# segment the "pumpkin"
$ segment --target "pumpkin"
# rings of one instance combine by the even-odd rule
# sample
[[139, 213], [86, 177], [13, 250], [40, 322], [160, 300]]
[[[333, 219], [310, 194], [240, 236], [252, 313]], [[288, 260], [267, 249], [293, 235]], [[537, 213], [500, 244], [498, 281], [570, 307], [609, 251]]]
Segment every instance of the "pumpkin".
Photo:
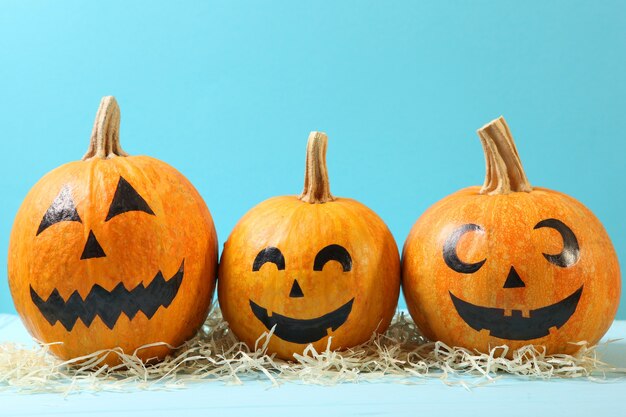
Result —
[[[193, 336], [207, 315], [214, 290], [217, 265], [217, 238], [211, 215], [200, 195], [185, 177], [166, 163], [146, 156], [128, 156], [121, 148], [119, 138], [120, 110], [114, 97], [104, 97], [98, 110], [89, 149], [81, 161], [67, 163], [46, 174], [31, 189], [18, 211], [10, 237], [8, 264], [9, 285], [17, 311], [29, 332], [42, 343], [63, 342], [49, 346], [52, 352], [63, 359], [78, 357], [100, 350], [119, 347], [130, 354], [142, 345], [161, 341], [176, 347]], [[162, 345], [137, 351], [141, 360], [161, 359], [171, 351], [170, 347]], [[108, 354], [103, 363], [118, 363], [117, 355]]]
[[304, 189], [300, 196], [285, 196], [270, 198], [251, 209], [237, 224], [225, 244], [219, 267], [218, 294], [223, 315], [235, 335], [252, 349], [263, 334], [273, 329], [267, 351], [285, 359], [292, 359], [294, 354], [301, 354], [310, 343], [316, 350], [348, 348], [368, 340], [374, 332], [384, 332], [392, 319], [399, 295], [400, 277], [399, 253], [393, 237], [384, 223], [373, 211], [353, 199], [334, 197], [330, 192], [326, 162], [327, 135], [320, 132], [311, 132], [307, 147]]
[[616, 313], [620, 292], [620, 273], [617, 257], [607, 233], [597, 218], [576, 199], [561, 193], [529, 184], [508, 126], [502, 117], [477, 130], [486, 156], [486, 178], [483, 186], [465, 188], [443, 199], [428, 209], [414, 225], [404, 245], [402, 265], [404, 295], [411, 315], [420, 329], [430, 339], [483, 352], [502, 344], [514, 350], [528, 344], [545, 348], [548, 353], [572, 353], [579, 347], [570, 342], [586, 341], [594, 345], [609, 328]]

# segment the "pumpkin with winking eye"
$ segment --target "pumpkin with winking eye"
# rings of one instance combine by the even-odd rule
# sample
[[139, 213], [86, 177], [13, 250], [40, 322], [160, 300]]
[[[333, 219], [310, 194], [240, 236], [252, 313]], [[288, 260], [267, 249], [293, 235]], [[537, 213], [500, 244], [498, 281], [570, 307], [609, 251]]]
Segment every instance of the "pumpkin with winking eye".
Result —
[[414, 225], [406, 241], [403, 252], [403, 291], [411, 316], [429, 339], [442, 341], [451, 346], [458, 346], [485, 352], [497, 346], [506, 345], [512, 350], [527, 345], [541, 346], [548, 353], [572, 353], [580, 347], [575, 342], [597, 343], [611, 325], [618, 306], [621, 281], [617, 257], [608, 235], [600, 222], [588, 208], [570, 196], [544, 188], [532, 187], [528, 181], [508, 126], [502, 117], [477, 130], [485, 152], [487, 168], [484, 186], [463, 189], [443, 199], [428, 209]]

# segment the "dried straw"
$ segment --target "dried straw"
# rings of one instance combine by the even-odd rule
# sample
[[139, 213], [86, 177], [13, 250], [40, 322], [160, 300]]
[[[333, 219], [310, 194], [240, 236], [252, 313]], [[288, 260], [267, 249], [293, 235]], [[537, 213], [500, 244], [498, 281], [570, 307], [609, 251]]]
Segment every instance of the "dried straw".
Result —
[[[507, 374], [539, 379], [584, 377], [594, 381], [606, 380], [607, 374], [626, 373], [626, 369], [613, 368], [598, 359], [596, 349], [581, 342], [579, 351], [574, 355], [546, 355], [543, 350], [530, 346], [514, 351], [511, 360], [505, 357], [509, 349], [505, 346], [495, 347], [487, 355], [460, 348], [452, 348], [440, 342], [429, 342], [422, 337], [413, 322], [403, 313], [398, 313], [388, 331], [382, 335], [373, 335], [368, 342], [342, 352], [324, 351], [318, 352], [310, 346], [292, 362], [286, 362], [265, 353], [272, 331], [262, 335], [253, 350], [238, 341], [222, 318], [219, 308], [214, 308], [197, 336], [176, 350], [175, 354], [157, 365], [145, 366], [134, 353], [127, 354], [118, 349], [102, 351], [68, 361], [61, 361], [48, 353], [49, 345], [39, 344], [32, 348], [11, 344], [0, 344], [0, 390], [34, 393], [50, 392], [68, 394], [84, 391], [125, 391], [131, 389], [174, 389], [202, 381], [218, 381], [228, 384], [239, 384], [253, 380], [265, 380], [274, 385], [289, 381], [311, 384], [330, 385], [347, 382], [358, 382], [378, 380], [384, 377], [387, 382], [418, 383], [428, 378], [439, 378], [444, 384], [472, 387], [490, 383]], [[101, 366], [103, 352], [119, 355], [122, 364], [114, 367]]]

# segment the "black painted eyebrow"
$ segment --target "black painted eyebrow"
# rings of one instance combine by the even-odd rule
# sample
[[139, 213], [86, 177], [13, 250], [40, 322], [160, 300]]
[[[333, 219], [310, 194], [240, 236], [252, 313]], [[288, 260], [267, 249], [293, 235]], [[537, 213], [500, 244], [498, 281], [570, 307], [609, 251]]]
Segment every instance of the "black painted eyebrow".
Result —
[[285, 261], [284, 257], [282, 253], [278, 248], [274, 247], [267, 247], [259, 252], [256, 257], [253, 263], [252, 271], [259, 271], [262, 265], [268, 262], [274, 263], [279, 270], [285, 270]]
[[316, 271], [322, 271], [325, 264], [332, 260], [339, 262], [342, 266], [344, 273], [352, 270], [352, 260], [350, 254], [343, 246], [335, 244], [331, 244], [319, 251], [315, 258], [313, 270]]
[[38, 235], [51, 226], [59, 222], [66, 221], [75, 221], [81, 223], [83, 223], [79, 216], [69, 188], [64, 186], [49, 207], [45, 213], [38, 228], [36, 235]]
[[132, 211], [141, 211], [154, 216], [155, 214], [144, 199], [131, 185], [127, 180], [120, 176], [118, 183], [110, 208], [105, 220], [108, 221], [117, 215]]

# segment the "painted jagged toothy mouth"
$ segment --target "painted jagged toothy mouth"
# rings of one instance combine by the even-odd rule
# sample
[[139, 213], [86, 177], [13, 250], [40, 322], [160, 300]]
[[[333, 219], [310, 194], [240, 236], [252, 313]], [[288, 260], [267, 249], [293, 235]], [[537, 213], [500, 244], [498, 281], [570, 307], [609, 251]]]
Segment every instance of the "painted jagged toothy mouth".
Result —
[[67, 331], [71, 331], [79, 318], [88, 328], [97, 315], [108, 328], [112, 329], [123, 312], [131, 321], [140, 310], [149, 320], [161, 306], [167, 308], [171, 303], [177, 294], [184, 276], [184, 258], [178, 270], [167, 282], [160, 270], [146, 287], [141, 283], [131, 290], [126, 289], [125, 285], [121, 282], [110, 291], [95, 283], [84, 300], [76, 290], [65, 301], [61, 296], [58, 289], [54, 289], [45, 302], [31, 286], [30, 291], [31, 299], [49, 323], [53, 326], [58, 320], [64, 326]]
[[458, 313], [465, 322], [476, 331], [487, 329], [491, 336], [503, 339], [514, 340], [528, 340], [535, 339], [549, 335], [550, 329], [554, 327], [559, 328], [566, 323], [576, 310], [584, 285], [563, 300], [554, 304], [529, 311], [529, 317], [523, 317], [521, 310], [512, 310], [511, 316], [505, 316], [505, 309], [481, 307], [460, 299], [450, 292], [449, 293], [453, 303]]
[[292, 343], [305, 344], [315, 342], [328, 335], [327, 329], [331, 328], [334, 331], [345, 323], [352, 309], [354, 298], [347, 303], [335, 310], [320, 317], [312, 319], [295, 319], [274, 313], [269, 317], [266, 309], [249, 300], [251, 309], [254, 314], [264, 325], [269, 330], [276, 326], [273, 333], [279, 338]]

